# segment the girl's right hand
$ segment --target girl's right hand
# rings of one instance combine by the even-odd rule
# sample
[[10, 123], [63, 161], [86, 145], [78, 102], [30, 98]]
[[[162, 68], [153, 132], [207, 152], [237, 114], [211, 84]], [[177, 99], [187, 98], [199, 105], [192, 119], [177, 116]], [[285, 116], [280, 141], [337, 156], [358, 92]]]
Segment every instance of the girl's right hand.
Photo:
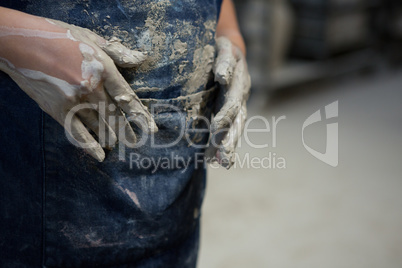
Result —
[[[107, 41], [89, 30], [62, 22], [29, 15], [24, 13], [0, 7], [0, 70], [5, 72], [47, 113], [63, 126], [70, 135], [69, 139], [83, 148], [91, 155], [99, 161], [103, 161], [105, 157], [102, 147], [113, 147], [118, 139], [129, 147], [135, 145], [136, 137], [128, 121], [134, 122], [145, 131], [156, 132], [157, 127], [151, 115], [116, 68], [115, 64], [122, 67], [136, 67], [146, 59], [146, 53], [130, 50], [116, 41]], [[92, 130], [98, 137], [98, 141], [90, 134], [86, 127]], [[122, 110], [128, 116], [126, 120]]]

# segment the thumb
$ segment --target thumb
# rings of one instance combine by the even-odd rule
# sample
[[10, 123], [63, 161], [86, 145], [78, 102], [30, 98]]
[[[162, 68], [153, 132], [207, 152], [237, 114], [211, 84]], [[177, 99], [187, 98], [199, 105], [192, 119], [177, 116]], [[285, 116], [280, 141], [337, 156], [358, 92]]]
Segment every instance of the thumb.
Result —
[[64, 28], [72, 31], [73, 37], [78, 39], [78, 41], [85, 42], [85, 39], [88, 39], [94, 43], [106, 53], [115, 63], [117, 65], [121, 67], [135, 67], [141, 64], [147, 57], [147, 53], [133, 50], [130, 49], [121, 44], [120, 40], [114, 37], [109, 42], [102, 37], [88, 29], [73, 25], [69, 24], [56, 20], [48, 20], [49, 22]]
[[118, 39], [113, 37], [110, 41], [102, 40], [97, 42], [98, 46], [109, 56], [112, 58], [116, 65], [127, 68], [134, 67], [139, 65], [144, 62], [147, 57], [147, 53], [129, 49], [120, 43]]

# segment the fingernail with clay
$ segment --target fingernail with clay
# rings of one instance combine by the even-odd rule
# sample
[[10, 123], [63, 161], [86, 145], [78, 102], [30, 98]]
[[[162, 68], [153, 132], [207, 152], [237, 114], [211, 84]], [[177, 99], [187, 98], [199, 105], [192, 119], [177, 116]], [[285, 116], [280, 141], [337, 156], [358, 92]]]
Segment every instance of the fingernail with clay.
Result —
[[116, 135], [113, 130], [109, 127], [106, 135], [105, 136], [105, 148], [110, 150], [114, 148], [117, 143], [118, 140]]
[[100, 145], [97, 146], [93, 148], [85, 148], [86, 152], [96, 159], [97, 161], [102, 162], [104, 161], [105, 157], [105, 153], [102, 148], [101, 148]]
[[211, 127], [211, 132], [214, 133], [217, 131], [226, 127], [225, 122], [227, 121], [223, 120], [225, 116], [218, 116], [220, 117], [215, 117], [212, 122]]
[[146, 52], [135, 51], [131, 50], [131, 58], [126, 58], [128, 59], [134, 64], [139, 64], [146, 60], [146, 59], [148, 55]]
[[149, 133], [154, 133], [158, 132], [159, 129], [158, 128], [156, 124], [152, 118], [149, 123], [149, 128], [148, 126]]
[[230, 79], [232, 75], [230, 71], [229, 70], [230, 67], [229, 62], [225, 61], [225, 62], [218, 63], [215, 73], [216, 73], [216, 76], [215, 76], [217, 83], [218, 81], [221, 85], [225, 85], [229, 84]]
[[124, 46], [116, 40], [113, 40], [108, 42], [104, 49], [109, 56], [113, 59], [118, 66], [123, 67], [134, 67], [142, 63], [147, 57], [147, 53], [129, 49]]
[[219, 163], [220, 165], [228, 170], [234, 165], [236, 154], [235, 156], [234, 152], [226, 152], [225, 149], [221, 148], [219, 148], [216, 153], [216, 156], [219, 161]]
[[129, 124], [128, 123], [125, 127], [125, 139], [126, 137], [125, 145], [128, 147], [133, 147], [135, 146], [137, 142], [137, 138], [136, 135], [133, 130]]

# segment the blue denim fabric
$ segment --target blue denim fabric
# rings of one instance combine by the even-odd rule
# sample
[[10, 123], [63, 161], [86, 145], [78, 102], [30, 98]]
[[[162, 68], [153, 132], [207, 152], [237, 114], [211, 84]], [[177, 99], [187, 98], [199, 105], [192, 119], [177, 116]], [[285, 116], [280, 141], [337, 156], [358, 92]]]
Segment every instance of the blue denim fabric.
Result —
[[[130, 48], [148, 52], [150, 56], [157, 58], [157, 63], [150, 65], [151, 69], [144, 70], [140, 68], [135, 71], [122, 69], [121, 71], [127, 80], [140, 97], [147, 98], [173, 98], [189, 94], [183, 86], [187, 81], [187, 75], [192, 73], [197, 66], [193, 66], [194, 58], [194, 53], [205, 45], [214, 43], [214, 29], [208, 28], [208, 22], [214, 26], [216, 22], [221, 0], [168, 0], [164, 1], [150, 0], [65, 0], [61, 1], [47, 0], [34, 1], [30, 0], [6, 0], [2, 0], [0, 5], [24, 11], [31, 14], [59, 20], [90, 29], [106, 38], [115, 37], [120, 38], [123, 44]], [[174, 52], [174, 44], [176, 40], [187, 44], [186, 48], [187, 52], [179, 58], [171, 57]], [[151, 22], [151, 28], [155, 28], [155, 32], [160, 35], [161, 40], [149, 38], [152, 31], [147, 23], [148, 18]], [[206, 89], [200, 85], [193, 93]], [[141, 88], [151, 88], [159, 90], [146, 91]], [[178, 66], [182, 66], [181, 71]]]
[[[213, 30], [207, 29], [204, 22], [216, 20], [219, 4], [213, 0], [182, 0], [173, 2], [162, 16], [170, 28], [163, 29], [167, 36], [182, 31], [174, 28], [178, 21], [191, 23], [192, 36], [179, 35], [180, 40], [187, 43], [187, 54], [172, 61], [162, 61], [149, 70], [124, 70], [125, 77], [152, 112], [159, 129], [153, 140], [149, 137], [143, 146], [132, 149], [124, 147], [108, 151], [106, 161], [100, 164], [67, 140], [63, 128], [44, 112], [6, 75], [0, 72], [0, 133], [3, 141], [0, 152], [0, 267], [194, 267], [197, 259], [200, 209], [205, 189], [205, 169], [201, 161], [204, 149], [189, 145], [189, 141], [199, 144], [206, 144], [209, 133], [197, 134], [191, 133], [170, 148], [155, 148], [151, 143], [168, 143], [180, 136], [183, 127], [191, 130], [205, 128], [204, 122], [188, 115], [189, 101], [195, 95], [202, 95], [204, 105], [193, 104], [199, 114], [209, 118], [214, 103], [215, 87], [213, 82], [189, 92], [184, 85], [186, 81], [176, 80], [178, 64], [187, 62], [184, 72], [191, 72], [194, 52], [206, 45], [214, 45]], [[70, 1], [21, 1], [5, 1], [2, 5], [37, 15], [60, 20], [94, 30], [105, 36], [111, 35], [104, 26], [105, 21], [126, 31], [120, 37], [126, 45], [136, 49], [137, 44], [125, 35], [140, 37], [148, 13], [143, 13], [149, 3], [158, 1], [143, 0], [139, 1], [86, 1], [82, 0]], [[151, 163], [145, 167], [136, 165], [141, 159], [171, 159], [172, 165], [176, 156], [189, 161], [189, 165], [179, 162], [173, 167], [164, 168]], [[156, 87], [160, 90], [140, 91], [137, 80], [145, 84], [140, 87]], [[170, 47], [161, 51], [161, 59], [168, 57], [172, 54]], [[172, 104], [176, 109], [168, 108], [159, 104]], [[133, 126], [139, 137], [143, 136], [141, 131]], [[139, 5], [133, 7], [132, 2]]]

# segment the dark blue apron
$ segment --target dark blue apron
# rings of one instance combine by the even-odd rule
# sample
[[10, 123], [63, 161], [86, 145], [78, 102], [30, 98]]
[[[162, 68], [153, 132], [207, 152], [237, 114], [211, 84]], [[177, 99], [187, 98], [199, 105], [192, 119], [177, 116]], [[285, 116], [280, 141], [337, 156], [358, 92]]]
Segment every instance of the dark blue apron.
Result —
[[[146, 0], [66, 0], [62, 1], [44, 0], [3, 0], [0, 5], [20, 10], [31, 14], [59, 20], [90, 29], [107, 38], [118, 37], [128, 47], [150, 52], [149, 60], [137, 70], [120, 70], [134, 90], [151, 110], [154, 104], [159, 105], [152, 111], [160, 131], [142, 146], [134, 149], [122, 148], [108, 152], [105, 162], [99, 163], [67, 141], [62, 127], [46, 114], [6, 75], [0, 72], [0, 131], [2, 140], [0, 154], [0, 267], [195, 267], [198, 247], [200, 209], [205, 188], [205, 168], [201, 161], [204, 150], [201, 146], [189, 146], [189, 141], [201, 145], [207, 142], [209, 133], [197, 134], [190, 130], [205, 128], [205, 122], [189, 115], [188, 111], [210, 118], [215, 93], [213, 80], [190, 81], [198, 66], [204, 64], [196, 58], [209, 46], [214, 46], [214, 33], [220, 5], [217, 0], [172, 0], [168, 1]], [[158, 148], [150, 143], [165, 144], [176, 140], [179, 136], [183, 137], [175, 145], [168, 148]], [[194, 103], [193, 99], [203, 99], [202, 104]], [[156, 161], [147, 163], [141, 159], [150, 159]], [[183, 126], [189, 135], [182, 135]], [[162, 104], [174, 105], [174, 110]], [[166, 162], [164, 167], [158, 160]]]

